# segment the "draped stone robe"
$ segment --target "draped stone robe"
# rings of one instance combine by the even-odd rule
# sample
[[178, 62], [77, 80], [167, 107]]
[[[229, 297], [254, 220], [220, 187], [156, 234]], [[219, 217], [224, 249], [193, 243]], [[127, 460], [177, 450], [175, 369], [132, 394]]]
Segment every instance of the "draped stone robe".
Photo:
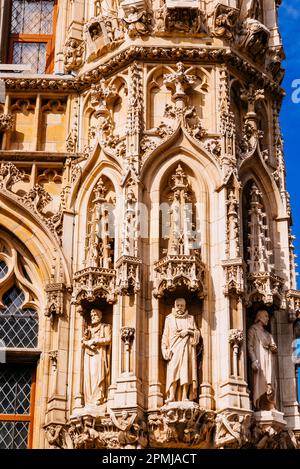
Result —
[[[187, 385], [191, 385], [189, 396], [191, 400], [197, 397], [198, 380], [197, 377], [197, 364], [196, 347], [200, 338], [200, 333], [196, 325], [193, 315], [186, 314], [181, 317], [176, 316], [172, 313], [166, 317], [162, 341], [162, 352], [163, 356], [168, 362], [167, 366], [166, 389], [167, 394], [172, 384], [178, 381], [179, 386]], [[183, 338], [179, 336], [179, 331], [188, 329], [194, 331], [194, 338], [190, 335]]]
[[94, 349], [91, 349], [85, 345], [84, 358], [84, 391], [85, 405], [90, 404], [96, 405], [102, 403], [107, 400], [107, 395], [110, 376], [110, 355], [111, 333], [111, 325], [102, 323], [94, 327], [90, 328], [90, 340], [94, 339], [96, 342]]
[[274, 394], [274, 399], [276, 399], [277, 380], [276, 379], [276, 361], [275, 354], [270, 349], [270, 345], [276, 345], [272, 336], [270, 333], [258, 324], [254, 324], [249, 328], [248, 335], [248, 353], [252, 364], [257, 359], [260, 365], [260, 369], [252, 372], [253, 376], [253, 398], [254, 404], [257, 409], [260, 407], [259, 400], [267, 391], [267, 385], [271, 383]]

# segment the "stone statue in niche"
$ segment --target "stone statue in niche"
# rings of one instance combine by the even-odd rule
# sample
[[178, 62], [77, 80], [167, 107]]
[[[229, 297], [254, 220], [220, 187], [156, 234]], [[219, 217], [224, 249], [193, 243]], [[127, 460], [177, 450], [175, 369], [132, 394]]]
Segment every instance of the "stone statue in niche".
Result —
[[92, 309], [90, 314], [91, 320], [91, 324], [85, 332], [82, 341], [84, 349], [84, 394], [85, 406], [89, 405], [98, 406], [103, 404], [107, 401], [107, 397], [110, 374], [110, 359], [111, 337], [111, 326], [102, 322], [102, 312], [98, 309]]
[[167, 363], [166, 392], [167, 397], [165, 402], [184, 401], [194, 400], [197, 396], [198, 383], [197, 372], [197, 358], [196, 347], [200, 339], [200, 332], [197, 327], [193, 316], [188, 314], [186, 307], [186, 301], [182, 298], [177, 298], [171, 313], [166, 317], [162, 339], [162, 354]]
[[276, 370], [275, 355], [277, 352], [277, 347], [272, 336], [265, 328], [269, 321], [269, 313], [265, 310], [259, 310], [256, 315], [255, 322], [249, 329], [248, 334], [248, 352], [251, 362], [251, 366], [253, 373], [253, 399], [255, 410], [271, 410], [276, 408], [276, 393], [277, 383]]

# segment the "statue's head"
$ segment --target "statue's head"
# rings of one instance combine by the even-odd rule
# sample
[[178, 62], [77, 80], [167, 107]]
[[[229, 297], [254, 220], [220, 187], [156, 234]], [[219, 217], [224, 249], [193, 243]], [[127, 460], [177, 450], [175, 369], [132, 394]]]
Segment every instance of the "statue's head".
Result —
[[260, 310], [256, 312], [255, 323], [261, 322], [264, 326], [268, 326], [267, 325], [269, 321], [269, 313], [265, 310]]
[[100, 323], [102, 319], [102, 311], [94, 308], [94, 309], [91, 310], [90, 315], [91, 319], [91, 323], [92, 325], [96, 325]]
[[177, 298], [175, 301], [174, 305], [174, 309], [177, 314], [184, 314], [186, 310], [186, 300], [183, 298]]

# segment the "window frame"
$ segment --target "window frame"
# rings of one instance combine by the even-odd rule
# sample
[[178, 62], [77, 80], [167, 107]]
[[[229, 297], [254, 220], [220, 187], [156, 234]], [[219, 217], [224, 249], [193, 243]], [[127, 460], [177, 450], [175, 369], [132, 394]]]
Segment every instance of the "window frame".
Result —
[[[30, 413], [28, 414], [0, 414], [0, 422], [29, 422], [28, 435], [27, 445], [27, 449], [31, 449], [33, 442], [33, 433], [35, 408], [36, 386], [36, 364], [31, 361], [27, 363], [32, 365], [32, 372], [31, 377], [32, 377], [30, 389], [30, 405], [29, 409]], [[22, 363], [15, 363], [16, 366], [22, 367]], [[12, 362], [8, 361], [7, 363], [9, 364]], [[0, 371], [1, 373], [1, 366]]]
[[[12, 4], [13, 0], [9, 1], [9, 15], [8, 38], [8, 48], [7, 57], [8, 63], [13, 64], [13, 52], [15, 43], [46, 43], [46, 63], [45, 70], [42, 74], [49, 74], [53, 72], [54, 66], [55, 40], [56, 34], [56, 27], [58, 10], [58, 6], [57, 4], [58, 0], [54, 0], [53, 13], [52, 34], [48, 35], [44, 34], [19, 34], [10, 32], [12, 11]], [[39, 72], [33, 72], [36, 74]]]

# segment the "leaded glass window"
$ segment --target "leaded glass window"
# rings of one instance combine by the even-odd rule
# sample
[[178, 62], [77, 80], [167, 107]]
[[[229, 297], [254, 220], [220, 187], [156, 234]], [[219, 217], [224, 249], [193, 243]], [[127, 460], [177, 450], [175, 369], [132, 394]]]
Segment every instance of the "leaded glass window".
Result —
[[2, 260], [0, 262], [0, 279], [4, 278], [6, 275], [8, 271], [8, 267], [6, 263]]
[[54, 0], [43, 0], [39, 1], [35, 0], [13, 0], [12, 4], [11, 33], [18, 34], [27, 34], [50, 35], [53, 31], [53, 18]]
[[13, 63], [18, 64], [31, 64], [31, 70], [37, 73], [42, 73], [45, 71], [46, 63], [46, 51], [47, 43], [38, 43], [30, 42], [26, 43], [20, 42], [15, 42], [13, 50]]
[[23, 309], [22, 304], [24, 303], [25, 297], [23, 292], [15, 286], [14, 286], [3, 295], [2, 302], [4, 304], [4, 308], [0, 310], [0, 340], [8, 347], [34, 348], [37, 347], [38, 339], [38, 316], [35, 310], [28, 308]]
[[29, 445], [30, 427], [32, 420], [32, 411], [31, 404], [33, 400], [34, 366], [29, 365], [4, 364], [0, 366], [0, 449], [26, 449]]
[[31, 72], [36, 73], [50, 73], [53, 63], [53, 58], [55, 19], [55, 15], [57, 0], [12, 0], [11, 7], [9, 62], [17, 64], [30, 65]]

